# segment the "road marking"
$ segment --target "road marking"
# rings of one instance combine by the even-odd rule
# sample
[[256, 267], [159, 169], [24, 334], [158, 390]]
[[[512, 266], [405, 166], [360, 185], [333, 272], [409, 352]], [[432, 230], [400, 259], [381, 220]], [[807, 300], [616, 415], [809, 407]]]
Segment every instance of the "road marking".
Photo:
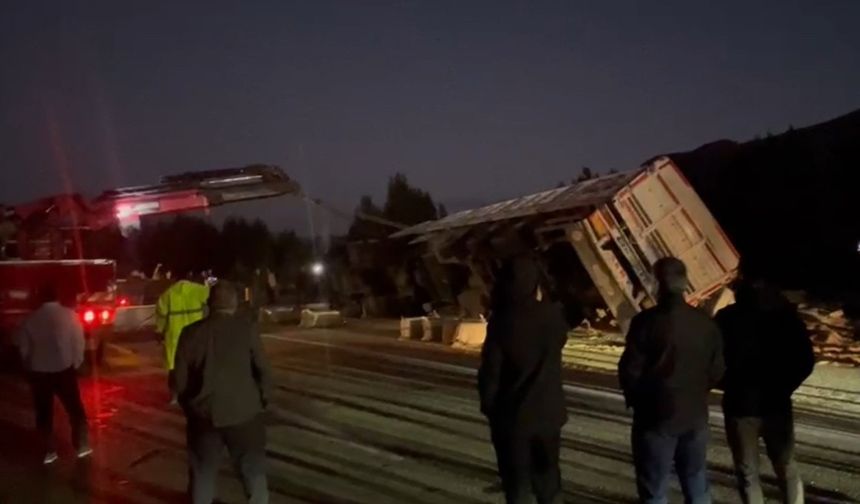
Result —
[[[472, 377], [477, 376], [477, 370], [471, 367], [433, 361], [419, 358], [396, 355], [364, 349], [351, 348], [343, 345], [325, 341], [315, 341], [297, 337], [266, 333], [264, 337], [288, 342], [326, 348], [334, 348], [338, 350], [356, 355], [370, 356], [393, 362], [397, 362]], [[860, 451], [860, 433], [852, 432], [796, 423], [795, 430], [798, 434], [814, 438], [818, 441], [828, 441], [832, 447]], [[621, 404], [625, 403], [623, 396], [619, 391], [597, 387], [590, 387], [565, 383], [563, 387], [564, 391], [570, 394], [615, 402]], [[720, 428], [724, 425], [724, 417], [720, 407], [711, 407], [709, 411], [709, 421]]]

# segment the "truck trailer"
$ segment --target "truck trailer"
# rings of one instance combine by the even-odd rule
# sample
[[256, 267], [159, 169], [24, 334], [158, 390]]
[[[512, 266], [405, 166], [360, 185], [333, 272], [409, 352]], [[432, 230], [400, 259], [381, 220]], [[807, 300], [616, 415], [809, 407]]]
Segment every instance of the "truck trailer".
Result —
[[[579, 298], [610, 312], [622, 330], [636, 313], [657, 303], [657, 286], [652, 271], [653, 266], [661, 257], [674, 256], [684, 261], [690, 271], [686, 297], [691, 304], [709, 308], [738, 273], [739, 256], [728, 237], [676, 165], [668, 157], [661, 157], [632, 172], [611, 174], [546, 191], [452, 214], [445, 218], [420, 224], [394, 234], [394, 239], [408, 239], [413, 246], [423, 247], [428, 270], [469, 267], [483, 281], [487, 296], [492, 286], [495, 266], [508, 255], [528, 251], [544, 259], [548, 277], [558, 291], [570, 290]], [[444, 274], [432, 276], [442, 292], [447, 282]], [[596, 293], [589, 301], [588, 292]]]

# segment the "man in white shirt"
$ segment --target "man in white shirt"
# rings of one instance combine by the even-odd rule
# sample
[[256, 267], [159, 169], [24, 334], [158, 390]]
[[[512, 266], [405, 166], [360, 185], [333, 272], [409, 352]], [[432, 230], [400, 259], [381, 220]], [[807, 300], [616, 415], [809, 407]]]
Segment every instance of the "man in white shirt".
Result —
[[50, 284], [39, 291], [42, 305], [25, 319], [16, 337], [16, 342], [25, 368], [28, 373], [32, 389], [37, 428], [42, 436], [45, 451], [44, 464], [51, 464], [58, 459], [53, 432], [53, 406], [54, 396], [58, 397], [69, 417], [74, 443], [78, 458], [88, 457], [92, 452], [88, 442], [87, 418], [79, 392], [76, 369], [84, 362], [84, 335], [83, 328], [75, 312], [60, 303], [56, 287]]

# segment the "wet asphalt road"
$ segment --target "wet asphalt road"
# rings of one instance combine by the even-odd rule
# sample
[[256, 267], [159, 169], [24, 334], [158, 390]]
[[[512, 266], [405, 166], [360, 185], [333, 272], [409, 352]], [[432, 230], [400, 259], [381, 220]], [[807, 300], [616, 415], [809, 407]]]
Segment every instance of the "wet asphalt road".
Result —
[[[432, 344], [407, 342], [345, 330], [289, 330], [268, 334], [265, 341], [276, 375], [277, 392], [268, 418], [270, 477], [273, 503], [500, 503], [500, 495], [490, 491], [496, 477], [485, 423], [478, 412], [474, 383], [477, 356]], [[82, 380], [83, 395], [92, 422], [95, 457], [86, 462], [73, 461], [67, 450], [55, 466], [41, 468], [34, 441], [28, 389], [19, 376], [0, 375], [0, 503], [151, 503], [182, 502], [186, 476], [182, 412], [167, 405], [166, 376], [158, 367], [158, 347], [150, 341], [118, 341], [109, 353], [109, 368]], [[566, 498], [570, 503], [613, 503], [634, 501], [634, 488], [629, 447], [629, 417], [609, 375], [570, 371], [566, 383], [570, 421], [563, 431], [562, 468]], [[860, 502], [860, 420], [798, 412], [798, 457], [807, 483], [808, 502]], [[715, 502], [738, 502], [718, 407], [712, 413], [712, 441], [709, 456]], [[225, 460], [219, 498], [224, 503], [242, 502], [241, 489]], [[775, 498], [776, 487], [765, 462], [768, 494]], [[56, 421], [65, 440], [69, 437], [62, 413]], [[682, 501], [675, 485], [673, 503]]]

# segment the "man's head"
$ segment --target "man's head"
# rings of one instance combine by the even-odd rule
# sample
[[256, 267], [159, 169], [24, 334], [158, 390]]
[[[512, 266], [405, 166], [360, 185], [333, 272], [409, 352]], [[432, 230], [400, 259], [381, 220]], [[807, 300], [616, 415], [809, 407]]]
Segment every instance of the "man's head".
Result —
[[209, 306], [212, 313], [233, 314], [237, 311], [239, 303], [239, 297], [235, 287], [232, 283], [222, 281], [216, 284], [211, 288], [209, 298]]
[[657, 261], [654, 266], [654, 273], [659, 285], [660, 296], [683, 296], [688, 284], [686, 266], [682, 261], [674, 257], [666, 257]]
[[497, 292], [507, 301], [520, 301], [537, 296], [541, 281], [541, 274], [540, 269], [534, 258], [530, 256], [523, 255], [506, 260], [500, 271], [498, 281], [499, 283]]
[[776, 304], [776, 298], [779, 297], [778, 290], [774, 287], [762, 265], [754, 262], [745, 257], [741, 259], [738, 274], [731, 286], [732, 290], [735, 292], [736, 302], [743, 304], [753, 303], [756, 304]]

